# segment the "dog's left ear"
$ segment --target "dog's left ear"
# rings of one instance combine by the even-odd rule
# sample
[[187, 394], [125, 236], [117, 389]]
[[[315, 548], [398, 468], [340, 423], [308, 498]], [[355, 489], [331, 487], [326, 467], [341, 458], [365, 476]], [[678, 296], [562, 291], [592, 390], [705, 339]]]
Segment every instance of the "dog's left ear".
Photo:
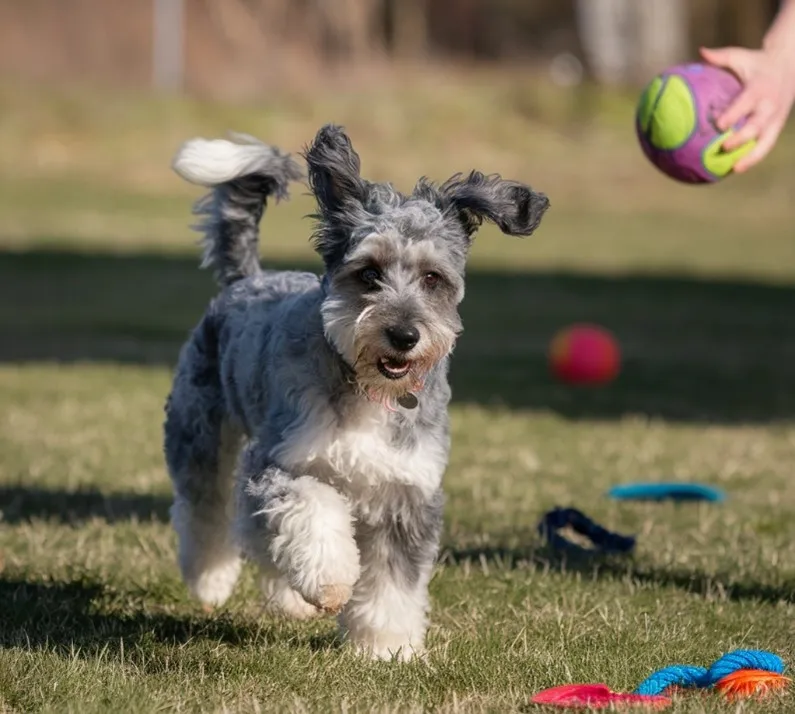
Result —
[[468, 236], [472, 236], [480, 226], [484, 219], [495, 223], [505, 234], [519, 236], [530, 236], [537, 228], [550, 204], [545, 194], [533, 191], [529, 186], [514, 181], [506, 180], [497, 175], [486, 176], [480, 172], [474, 171], [465, 177], [459, 174], [452, 177], [439, 187], [439, 196], [444, 209], [456, 212]]

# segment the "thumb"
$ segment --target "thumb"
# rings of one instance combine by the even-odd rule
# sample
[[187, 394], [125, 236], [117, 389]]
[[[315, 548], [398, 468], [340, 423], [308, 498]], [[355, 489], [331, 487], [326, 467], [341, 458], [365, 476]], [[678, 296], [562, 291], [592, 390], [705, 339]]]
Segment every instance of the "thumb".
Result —
[[746, 61], [751, 55], [750, 51], [744, 48], [736, 47], [729, 47], [717, 49], [703, 48], [699, 49], [702, 58], [712, 65], [733, 71], [742, 82], [746, 83], [748, 79], [748, 62]]

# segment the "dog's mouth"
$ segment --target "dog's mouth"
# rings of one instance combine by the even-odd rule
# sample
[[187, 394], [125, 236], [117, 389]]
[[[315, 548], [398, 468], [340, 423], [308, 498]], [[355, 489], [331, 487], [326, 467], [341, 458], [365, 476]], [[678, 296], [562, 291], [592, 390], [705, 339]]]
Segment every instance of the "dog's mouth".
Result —
[[380, 373], [389, 380], [397, 380], [406, 376], [412, 368], [412, 361], [394, 357], [381, 357], [377, 363], [377, 367]]

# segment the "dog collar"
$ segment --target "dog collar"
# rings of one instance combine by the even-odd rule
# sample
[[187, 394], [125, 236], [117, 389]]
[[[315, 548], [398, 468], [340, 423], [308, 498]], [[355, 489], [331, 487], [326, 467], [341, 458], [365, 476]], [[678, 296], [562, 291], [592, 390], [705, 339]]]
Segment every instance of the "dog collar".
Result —
[[343, 356], [336, 348], [330, 340], [326, 337], [326, 342], [333, 355], [336, 357], [343, 375], [350, 381], [354, 381], [356, 374], [355, 368], [347, 362]]
[[419, 400], [417, 396], [412, 392], [408, 392], [401, 396], [397, 398], [398, 404], [402, 407], [409, 410], [414, 409], [418, 406]]

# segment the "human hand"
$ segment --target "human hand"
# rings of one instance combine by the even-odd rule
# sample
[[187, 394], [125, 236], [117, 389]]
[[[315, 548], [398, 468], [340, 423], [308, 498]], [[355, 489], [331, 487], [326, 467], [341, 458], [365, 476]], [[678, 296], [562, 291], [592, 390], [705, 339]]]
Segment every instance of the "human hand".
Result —
[[757, 143], [750, 152], [737, 161], [734, 170], [739, 173], [747, 170], [762, 160], [774, 146], [785, 124], [795, 99], [795, 58], [782, 53], [766, 49], [754, 50], [736, 47], [728, 47], [720, 49], [701, 49], [701, 55], [710, 64], [730, 70], [735, 73], [744, 85], [744, 89], [729, 108], [722, 114], [717, 123], [720, 131], [727, 131], [741, 119], [746, 118], [744, 126], [724, 141], [723, 148], [728, 151], [735, 149], [755, 138]]

